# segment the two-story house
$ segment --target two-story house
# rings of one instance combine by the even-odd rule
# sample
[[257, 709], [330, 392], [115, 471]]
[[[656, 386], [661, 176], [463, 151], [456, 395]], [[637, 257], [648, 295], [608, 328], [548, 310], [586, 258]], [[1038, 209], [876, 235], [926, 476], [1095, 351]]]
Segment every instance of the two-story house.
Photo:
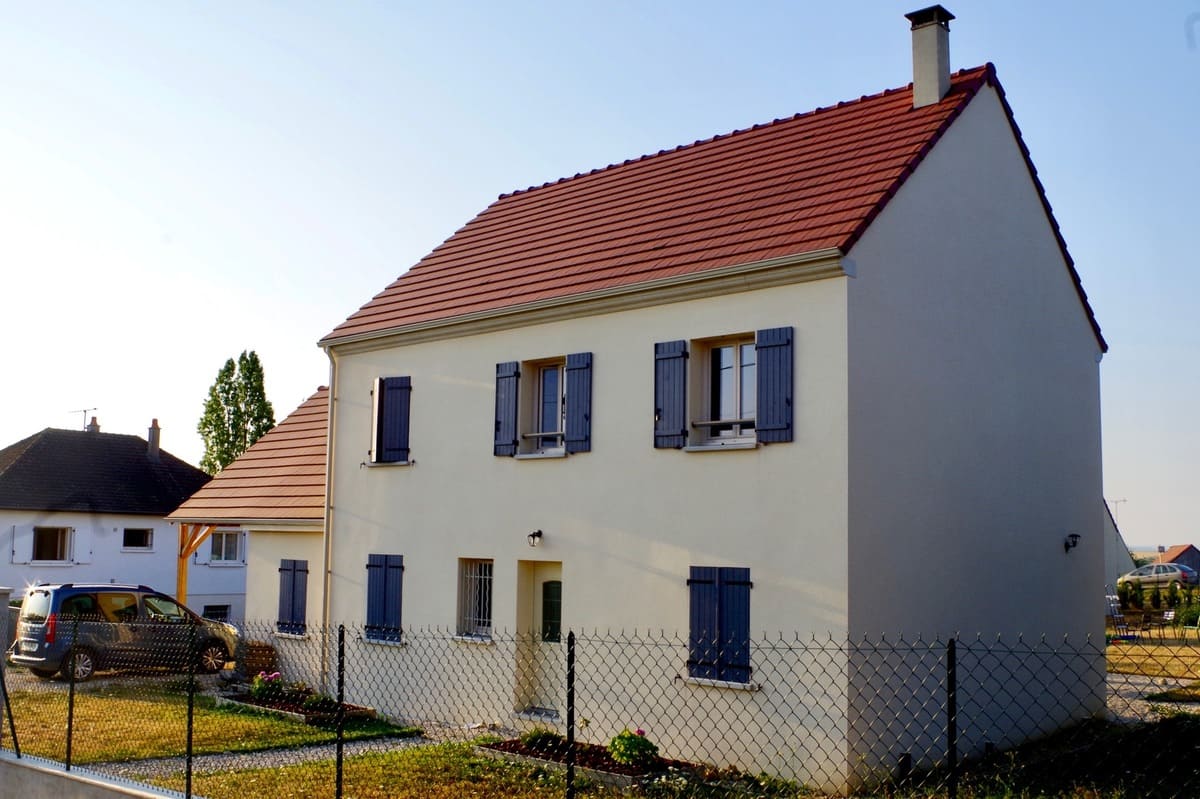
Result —
[[[949, 72], [949, 14], [939, 6], [912, 13], [914, 83], [501, 196], [321, 340], [331, 360], [327, 618], [366, 624], [362, 647], [380, 646], [375, 662], [407, 674], [402, 629], [449, 626], [463, 649], [485, 647], [500, 630], [532, 635], [553, 650], [566, 629], [678, 630], [689, 643], [670, 670], [621, 679], [679, 687], [664, 706], [644, 711], [667, 728], [674, 703], [705, 701], [724, 691], [730, 729], [768, 729], [778, 711], [753, 688], [764, 655], [753, 641], [759, 632], [815, 633], [845, 641], [900, 634], [1101, 635], [1097, 598], [1104, 565], [1099, 363], [1107, 348], [993, 66]], [[862, 735], [884, 695], [845, 651], [823, 676], [833, 697], [818, 728], [842, 730], [841, 744], [817, 748], [844, 773], [857, 762], [888, 757]], [[514, 662], [513, 714], [554, 719], [562, 694], [523, 671], [538, 659]], [[1016, 727], [1041, 698], [1035, 681], [1003, 696]], [[1104, 668], [1078, 663], [1080, 691], [1098, 708]], [[785, 756], [765, 740], [757, 765], [768, 767]], [[799, 726], [779, 735], [803, 739]]]

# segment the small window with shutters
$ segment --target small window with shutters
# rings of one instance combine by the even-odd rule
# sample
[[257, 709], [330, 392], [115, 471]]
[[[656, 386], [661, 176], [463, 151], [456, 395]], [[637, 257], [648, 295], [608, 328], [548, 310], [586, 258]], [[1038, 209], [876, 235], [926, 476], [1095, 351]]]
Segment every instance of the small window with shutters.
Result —
[[522, 457], [560, 457], [569, 454], [591, 451], [591, 405], [592, 353], [575, 353], [563, 357], [496, 364], [496, 407], [494, 455]]
[[786, 442], [793, 440], [793, 328], [786, 327], [714, 338], [663, 342], [655, 344], [654, 407], [654, 447], [659, 448], [683, 448], [700, 450], [752, 447], [760, 443]]
[[369, 461], [374, 464], [391, 464], [404, 465], [410, 463], [410, 449], [409, 445], [410, 417], [411, 377], [406, 376], [376, 378], [373, 392], [373, 432]]
[[364, 636], [369, 641], [401, 642], [402, 638], [402, 592], [404, 567], [402, 555], [386, 554], [369, 554], [367, 565], [367, 609]]
[[689, 617], [690, 621], [688, 671], [689, 677], [747, 684], [750, 680], [750, 592], [752, 587], [749, 568], [739, 567], [691, 566], [687, 583], [689, 590]]
[[279, 633], [298, 635], [303, 635], [306, 631], [306, 617], [308, 564], [307, 560], [289, 559], [281, 559], [279, 570], [279, 607], [276, 628]]

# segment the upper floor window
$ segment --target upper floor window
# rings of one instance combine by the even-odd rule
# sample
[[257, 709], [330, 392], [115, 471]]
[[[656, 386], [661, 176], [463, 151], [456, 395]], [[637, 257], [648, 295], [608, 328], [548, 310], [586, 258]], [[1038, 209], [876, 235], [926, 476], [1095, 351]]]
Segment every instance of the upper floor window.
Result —
[[149, 528], [124, 528], [122, 540], [122, 549], [136, 551], [149, 551], [152, 549], [153, 537], [153, 530]]
[[33, 544], [32, 557], [33, 561], [52, 562], [66, 562], [71, 560], [72, 542], [72, 528], [66, 527], [33, 527]]
[[655, 345], [655, 397], [654, 440], [655, 448], [703, 448], [793, 441], [793, 327], [760, 330], [756, 333], [710, 339], [662, 342]]
[[370, 461], [374, 463], [408, 463], [410, 456], [409, 444], [411, 380], [409, 376], [376, 378], [373, 394], [373, 431]]
[[558, 358], [497, 364], [494, 454], [498, 456], [555, 455], [591, 451], [591, 353], [577, 353]]

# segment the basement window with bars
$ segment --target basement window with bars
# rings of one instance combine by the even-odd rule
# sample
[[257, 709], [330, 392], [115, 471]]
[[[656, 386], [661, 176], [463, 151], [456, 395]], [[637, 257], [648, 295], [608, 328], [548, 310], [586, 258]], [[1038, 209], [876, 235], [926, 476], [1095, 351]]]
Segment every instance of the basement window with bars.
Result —
[[457, 634], [462, 637], [481, 640], [490, 640], [493, 626], [492, 605], [493, 573], [494, 560], [486, 559], [459, 559]]

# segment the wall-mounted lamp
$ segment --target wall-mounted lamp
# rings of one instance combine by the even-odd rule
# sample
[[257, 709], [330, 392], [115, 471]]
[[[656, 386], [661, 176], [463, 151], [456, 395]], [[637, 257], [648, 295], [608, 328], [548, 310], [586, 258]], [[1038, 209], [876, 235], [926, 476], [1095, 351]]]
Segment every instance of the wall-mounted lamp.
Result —
[[543, 531], [539, 529], [532, 532], [527, 535], [527, 542], [530, 547], [536, 547], [541, 543], [543, 536]]
[[1065, 538], [1063, 544], [1065, 553], [1069, 553], [1070, 550], [1078, 546], [1080, 537], [1080, 534], [1076, 533], [1069, 533]]

